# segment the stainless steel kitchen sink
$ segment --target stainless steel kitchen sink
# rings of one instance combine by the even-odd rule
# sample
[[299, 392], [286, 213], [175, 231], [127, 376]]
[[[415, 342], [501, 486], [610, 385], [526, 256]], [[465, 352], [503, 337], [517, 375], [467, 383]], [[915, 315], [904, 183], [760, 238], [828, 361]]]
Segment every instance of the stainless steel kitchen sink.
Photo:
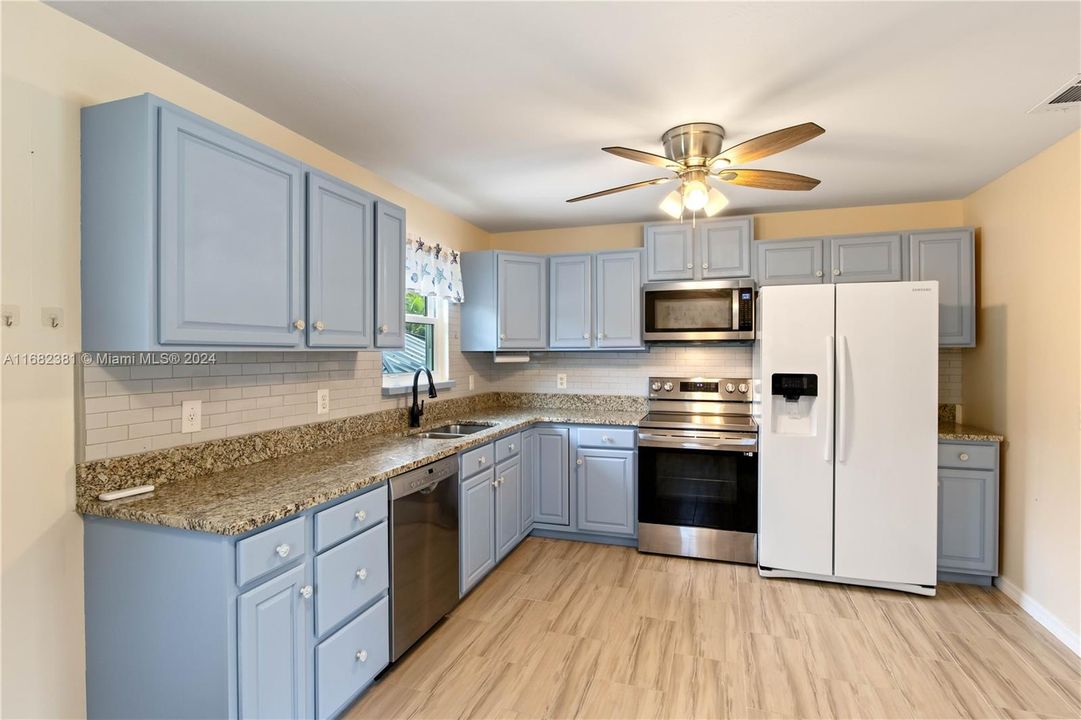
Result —
[[458, 423], [437, 427], [423, 433], [419, 433], [416, 437], [428, 439], [452, 439], [464, 437], [494, 427], [495, 424], [471, 423]]

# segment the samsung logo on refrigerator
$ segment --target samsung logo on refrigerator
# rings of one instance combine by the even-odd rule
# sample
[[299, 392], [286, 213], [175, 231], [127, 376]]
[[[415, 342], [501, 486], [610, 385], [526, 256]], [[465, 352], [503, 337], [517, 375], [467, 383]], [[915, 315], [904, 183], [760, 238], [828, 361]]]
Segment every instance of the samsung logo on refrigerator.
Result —
[[932, 288], [926, 287], [916, 287], [911, 289], [912, 292], [930, 292]]

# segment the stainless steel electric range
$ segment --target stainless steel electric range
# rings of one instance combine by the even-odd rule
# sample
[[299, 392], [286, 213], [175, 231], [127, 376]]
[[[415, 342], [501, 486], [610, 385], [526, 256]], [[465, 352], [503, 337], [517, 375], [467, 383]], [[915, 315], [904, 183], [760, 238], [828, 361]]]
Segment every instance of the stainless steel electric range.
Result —
[[688, 378], [650, 377], [649, 412], [640, 423], [638, 477], [638, 550], [645, 552], [711, 559], [756, 564], [758, 438], [751, 408], [751, 380], [746, 378]]

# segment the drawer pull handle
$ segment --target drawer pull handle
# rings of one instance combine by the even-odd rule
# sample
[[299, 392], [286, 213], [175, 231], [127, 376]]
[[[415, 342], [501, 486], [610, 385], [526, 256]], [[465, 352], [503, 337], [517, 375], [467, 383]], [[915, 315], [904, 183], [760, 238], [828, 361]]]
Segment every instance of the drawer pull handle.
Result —
[[366, 568], [362, 568], [356, 571], [356, 577], [361, 580], [366, 580], [367, 576], [368, 576], [368, 572]]
[[305, 599], [311, 599], [313, 592], [313, 587], [310, 585], [306, 585], [300, 589], [300, 595]]
[[965, 452], [961, 452], [959, 455], [959, 459], [962, 461], [968, 461], [970, 456], [969, 455], [969, 454]]
[[484, 456], [482, 456], [478, 458], [478, 463], [479, 465], [483, 465], [487, 463], [487, 458]]
[[610, 437], [606, 435], [602, 435], [602, 442], [607, 443], [613, 442], [612, 441]]
[[509, 451], [514, 452], [516, 448], [516, 447], [514, 443], [510, 443], [508, 447]]
[[367, 658], [368, 658], [368, 654], [366, 650], [359, 650], [355, 656], [357, 661], [362, 662], [366, 662]]
[[275, 548], [275, 552], [279, 557], [284, 558], [288, 556], [290, 552], [291, 548], [288, 544], [283, 543]]
[[355, 517], [357, 521], [362, 522], [366, 519], [367, 515], [366, 510], [362, 509], [355, 513]]

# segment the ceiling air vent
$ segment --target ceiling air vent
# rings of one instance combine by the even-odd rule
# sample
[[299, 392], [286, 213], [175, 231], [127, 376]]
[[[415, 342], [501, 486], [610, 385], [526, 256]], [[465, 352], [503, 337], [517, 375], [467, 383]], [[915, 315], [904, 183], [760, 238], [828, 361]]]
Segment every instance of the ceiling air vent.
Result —
[[1078, 74], [1071, 80], [1029, 111], [1029, 113], [1071, 109], [1081, 106], [1081, 74]]

